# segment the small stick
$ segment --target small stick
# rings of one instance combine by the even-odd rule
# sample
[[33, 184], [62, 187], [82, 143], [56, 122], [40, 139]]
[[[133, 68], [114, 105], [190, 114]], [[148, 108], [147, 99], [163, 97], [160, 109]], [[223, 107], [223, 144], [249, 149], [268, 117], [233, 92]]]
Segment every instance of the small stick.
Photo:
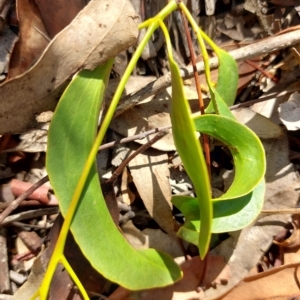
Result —
[[10, 204], [0, 215], [0, 224], [2, 224], [5, 218], [14, 210], [18, 207], [20, 203], [24, 200], [38, 188], [48, 181], [48, 176], [46, 176], [44, 177], [34, 184], [26, 191], [21, 195], [10, 203]]
[[121, 163], [119, 167], [115, 170], [111, 177], [105, 182], [108, 183], [113, 183], [122, 172], [122, 171], [129, 162], [135, 157], [150, 147], [161, 138], [169, 132], [166, 130], [162, 130], [164, 131], [161, 131], [154, 137], [145, 144], [140, 147], [133, 153]]
[[7, 225], [12, 223], [12, 222], [35, 218], [46, 215], [50, 215], [59, 213], [59, 208], [57, 207], [51, 207], [49, 208], [45, 208], [33, 210], [25, 211], [21, 213], [18, 213], [14, 215], [11, 215], [5, 218], [5, 220], [0, 224], [4, 225]]
[[234, 110], [243, 107], [248, 107], [254, 104], [266, 101], [271, 100], [275, 98], [277, 99], [281, 97], [284, 97], [293, 93], [294, 92], [299, 91], [299, 88], [294, 88], [292, 89], [287, 89], [286, 91], [279, 93], [273, 93], [269, 95], [268, 94], [260, 98], [237, 104], [230, 107], [229, 106], [230, 110]]
[[279, 81], [279, 79], [275, 76], [272, 74], [268, 72], [258, 65], [250, 60], [245, 60], [245, 62], [262, 73], [264, 75], [272, 80], [273, 82], [278, 83]]
[[[43, 206], [43, 204], [37, 200], [25, 200], [27, 201], [22, 201], [19, 205], [19, 207], [38, 206], [38, 207]], [[8, 207], [11, 203], [11, 201], [7, 202], [0, 202], [0, 211], [2, 211]], [[53, 201], [53, 203], [50, 203], [46, 206], [56, 206], [59, 204]], [[52, 194], [51, 196], [53, 196]], [[1, 297], [0, 299], [1, 300]]]
[[300, 208], [285, 208], [287, 209], [270, 210], [262, 210], [260, 213], [261, 216], [276, 215], [294, 214], [300, 214]]
[[139, 134], [134, 135], [129, 137], [124, 138], [119, 141], [115, 141], [102, 145], [99, 147], [99, 151], [102, 150], [113, 147], [113, 146], [129, 142], [136, 140], [140, 140], [152, 134], [167, 130], [171, 128], [171, 124], [170, 126], [168, 126], [152, 129], [148, 131], [143, 132]]

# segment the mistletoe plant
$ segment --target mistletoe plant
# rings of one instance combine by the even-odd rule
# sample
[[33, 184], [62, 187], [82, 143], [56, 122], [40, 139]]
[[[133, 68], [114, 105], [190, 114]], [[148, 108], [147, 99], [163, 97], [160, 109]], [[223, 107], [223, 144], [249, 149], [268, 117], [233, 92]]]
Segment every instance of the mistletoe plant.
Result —
[[[97, 134], [97, 128], [99, 113], [113, 61], [112, 59], [92, 71], [82, 70], [74, 78], [63, 94], [58, 104], [49, 129], [47, 158], [46, 165], [52, 186], [60, 202], [60, 208], [64, 218], [64, 222], [42, 283], [39, 289], [31, 298], [46, 299], [54, 272], [58, 263], [62, 263], [79, 289], [85, 300], [90, 298], [63, 253], [68, 231], [71, 230], [77, 243], [94, 268], [106, 278], [130, 290], [148, 289], [172, 284], [182, 278], [182, 272], [170, 256], [154, 249], [136, 250], [128, 243], [114, 223], [107, 208], [99, 181], [95, 160], [98, 149], [104, 137], [127, 81], [145, 46], [156, 29], [161, 28], [165, 36], [172, 79], [172, 98], [171, 113], [172, 131], [176, 148], [182, 160], [185, 169], [192, 181], [198, 198], [183, 196], [173, 196], [172, 201], [185, 215], [185, 223], [178, 232], [180, 237], [198, 246], [201, 258], [205, 257], [209, 248], [211, 233], [226, 232], [240, 229], [251, 223], [259, 213], [263, 204], [265, 161], [263, 147], [255, 134], [245, 126], [237, 122], [228, 108], [234, 101], [236, 93], [238, 76], [236, 64], [232, 57], [218, 47], [200, 30], [183, 3], [170, 1], [163, 10], [154, 17], [139, 25], [139, 29], [148, 28], [142, 41], [137, 48], [122, 78]], [[193, 116], [184, 93], [179, 69], [173, 58], [170, 37], [163, 20], [176, 9], [181, 9], [189, 21], [197, 36], [204, 61], [206, 79], [212, 101], [205, 115]], [[228, 146], [232, 154], [235, 166], [235, 178], [229, 190], [220, 198], [212, 199], [209, 178], [202, 149], [197, 137], [197, 131], [214, 137]], [[219, 60], [218, 80], [216, 85], [211, 82], [209, 63], [204, 41], [214, 50]]]

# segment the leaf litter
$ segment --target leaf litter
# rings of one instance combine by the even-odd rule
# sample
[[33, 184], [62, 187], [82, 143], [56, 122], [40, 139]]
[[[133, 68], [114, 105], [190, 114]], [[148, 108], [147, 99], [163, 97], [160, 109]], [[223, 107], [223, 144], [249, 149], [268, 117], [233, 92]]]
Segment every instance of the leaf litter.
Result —
[[[219, 272], [219, 279], [207, 278], [207, 289], [199, 293], [195, 292], [200, 280], [202, 267], [196, 254], [191, 261], [187, 260], [182, 267], [186, 275], [184, 280], [173, 286], [164, 289], [140, 292], [115, 298], [120, 289], [111, 295], [111, 299], [126, 299], [133, 296], [139, 299], [151, 299], [155, 298], [166, 299], [213, 299], [219, 297], [226, 299], [246, 299], [245, 295], [251, 295], [250, 299], [254, 298], [253, 290], [261, 292], [257, 297], [263, 296], [265, 300], [280, 295], [289, 295], [298, 294], [297, 286], [292, 275], [297, 271], [299, 254], [296, 249], [292, 254], [285, 251], [284, 266], [253, 275], [246, 276], [257, 272], [255, 267], [272, 243], [272, 239], [289, 220], [288, 216], [261, 216], [254, 225], [248, 227], [241, 231], [230, 233], [229, 237], [212, 250], [209, 259], [209, 268]], [[296, 206], [298, 198], [298, 191], [299, 181], [294, 170], [295, 165], [290, 164], [288, 155], [289, 149], [287, 142], [287, 132], [277, 124], [285, 123], [282, 114], [282, 104], [287, 98], [280, 100], [275, 107], [271, 100], [267, 102], [271, 107], [267, 108], [265, 104], [261, 105], [256, 104], [252, 109], [239, 109], [245, 123], [251, 123], [258, 129], [254, 129], [261, 138], [265, 139], [264, 144], [268, 162], [265, 205], [263, 209], [282, 209]], [[172, 184], [179, 192], [194, 193], [188, 180], [184, 180], [185, 176], [179, 161], [172, 163], [166, 153], [175, 150], [170, 136], [164, 141], [160, 141], [147, 153], [139, 154], [137, 158], [128, 165], [137, 192], [135, 198], [141, 198], [149, 214], [167, 233], [171, 232], [174, 221], [169, 201], [170, 197], [169, 167], [182, 174]], [[124, 136], [129, 136], [151, 128], [161, 127], [170, 125], [169, 119], [167, 101], [171, 91], [166, 90], [154, 96], [152, 100], [148, 100], [115, 118], [111, 128]], [[160, 228], [151, 228], [150, 222], [145, 222], [146, 229], [140, 230], [129, 220], [125, 227], [131, 223], [131, 230], [136, 230], [131, 236], [140, 235], [139, 241], [144, 240], [138, 247], [159, 247], [161, 240], [167, 240], [166, 235]], [[14, 130], [10, 123], [3, 132], [15, 132], [24, 131], [29, 125], [17, 125], [22, 129]], [[221, 176], [226, 168], [221, 164], [216, 170], [216, 176], [220, 176], [218, 182], [227, 184]], [[155, 203], [162, 198], [166, 199], [164, 208], [154, 213]], [[159, 183], [156, 190], [148, 181], [154, 179]], [[296, 223], [292, 235], [297, 240], [298, 225]], [[139, 85], [133, 89], [128, 87], [128, 93], [140, 90]], [[185, 86], [188, 91], [193, 99], [194, 89]], [[50, 108], [44, 105], [40, 111], [54, 108], [54, 102]], [[291, 72], [291, 65], [284, 64], [287, 72]], [[45, 151], [45, 148], [36, 148], [31, 152]], [[23, 123], [29, 119], [34, 120], [32, 113], [31, 119], [27, 114]], [[151, 161], [157, 171], [147, 165]], [[159, 192], [162, 197], [155, 197], [155, 190]], [[18, 150], [28, 152], [28, 148], [18, 148]], [[279, 104], [281, 108], [279, 118], [277, 110]], [[134, 83], [139, 83], [139, 79], [133, 78]], [[107, 166], [111, 163], [107, 154]], [[38, 123], [31, 121], [30, 127]], [[174, 256], [180, 255], [180, 248]], [[264, 92], [268, 91], [266, 82]], [[130, 146], [130, 152], [136, 147]], [[72, 75], [72, 70], [65, 77]], [[288, 112], [288, 120], [292, 117]], [[296, 114], [295, 122], [299, 121]], [[294, 68], [299, 67], [294, 62]], [[152, 77], [148, 82], [156, 79]], [[20, 85], [15, 83], [16, 89]], [[228, 292], [228, 296], [221, 296]], [[28, 297], [23, 294], [22, 299]], [[282, 283], [279, 289], [278, 282]], [[246, 1], [248, 6], [251, 1]], [[220, 274], [223, 269], [225, 274]], [[158, 236], [158, 242], [154, 239]], [[222, 30], [223, 34], [227, 32]], [[141, 86], [145, 85], [144, 81]]]
[[[66, 86], [68, 79], [79, 70], [83, 68], [88, 69], [93, 69], [98, 65], [105, 62], [107, 59], [116, 55], [125, 48], [130, 46], [134, 43], [137, 32], [135, 20], [137, 16], [125, 5], [114, 6], [110, 3], [95, 0], [89, 3], [76, 17], [73, 22], [58, 34], [50, 43], [34, 66], [22, 75], [5, 82], [0, 87], [2, 102], [0, 109], [0, 134], [9, 133], [19, 133], [36, 126], [35, 115], [47, 110], [53, 110], [61, 93]], [[87, 26], [90, 35], [79, 35], [77, 33]], [[99, 15], [104, 8], [106, 12], [99, 21]], [[123, 36], [123, 43], [120, 43], [118, 36]], [[126, 30], [124, 28], [123, 23], [127, 23]], [[131, 18], [127, 17], [131, 14]], [[9, 119], [5, 118], [9, 115]]]

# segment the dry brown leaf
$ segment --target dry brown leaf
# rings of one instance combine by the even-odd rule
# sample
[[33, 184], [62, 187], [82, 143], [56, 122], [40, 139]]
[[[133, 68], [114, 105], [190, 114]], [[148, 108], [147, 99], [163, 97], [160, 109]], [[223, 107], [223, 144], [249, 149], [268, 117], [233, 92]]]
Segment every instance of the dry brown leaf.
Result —
[[182, 250], [180, 246], [177, 241], [172, 238], [167, 234], [160, 229], [155, 229], [147, 228], [141, 231], [135, 227], [131, 220], [130, 220], [122, 226], [122, 230], [125, 236], [128, 241], [134, 248], [139, 250], [144, 249], [153, 248], [164, 252], [175, 258], [183, 255]]
[[[299, 64], [299, 56], [298, 56], [300, 48], [300, 44], [296, 44], [295, 46], [291, 48], [291, 50], [275, 67], [275, 68], [277, 67], [281, 69], [286, 71], [290, 71], [297, 67]], [[286, 6], [286, 2], [288, 2], [285, 0], [284, 2], [284, 6]], [[295, 3], [293, 6], [296, 5]], [[294, 0], [290, 0], [292, 1]]]
[[[122, 96], [128, 95], [136, 92], [144, 87], [149, 83], [154, 82], [156, 78], [155, 76], [130, 76], [126, 84], [126, 86], [123, 92]], [[111, 99], [113, 96], [117, 88], [120, 81], [120, 78], [115, 78], [111, 80], [110, 81], [105, 96], [107, 99]], [[145, 103], [151, 100], [154, 96], [151, 96], [142, 101], [141, 103]]]
[[[159, 127], [170, 126], [171, 123], [169, 111], [170, 111], [170, 94], [167, 92], [163, 92], [154, 97], [151, 101], [134, 107], [130, 110], [128, 110], [119, 116], [114, 118], [110, 126], [113, 130], [124, 136], [130, 136], [136, 134]], [[175, 151], [175, 146], [173, 140], [172, 134], [170, 132], [166, 135], [156, 143], [152, 147], [159, 150], [166, 151]], [[148, 141], [144, 139], [136, 142], [143, 144]]]
[[171, 195], [171, 189], [169, 181], [169, 171], [167, 163], [168, 161], [168, 156], [154, 149], [149, 149], [146, 151], [139, 154], [129, 163], [129, 167], [133, 181], [145, 206], [149, 213], [153, 218], [166, 232], [170, 234], [174, 233], [174, 225], [175, 225], [172, 213]]
[[87, 0], [74, 0], [70, 1], [60, 0], [51, 1], [45, 0], [35, 0], [36, 3], [41, 13], [43, 21], [48, 32], [50, 37], [52, 38], [69, 24], [74, 18], [83, 8], [86, 4]]
[[245, 278], [245, 280], [238, 285], [228, 294], [224, 297], [222, 297], [222, 300], [258, 300], [291, 299], [299, 299], [299, 283], [298, 279], [300, 274], [299, 262], [294, 264], [286, 265], [266, 271], [250, 277]]
[[[170, 108], [171, 86], [156, 95], [151, 96], [140, 102], [135, 106], [113, 119], [110, 125], [110, 128], [121, 135], [126, 137], [159, 127], [170, 126], [171, 122], [170, 117]], [[155, 77], [151, 77], [131, 76], [126, 86], [126, 89], [123, 95], [127, 95], [136, 92], [141, 89], [149, 83], [155, 81]], [[152, 148], [163, 151], [176, 151], [171, 131], [152, 146]], [[197, 94], [195, 86], [188, 85], [184, 84], [184, 91], [187, 99], [197, 99]], [[119, 81], [113, 80], [108, 88], [107, 97], [109, 98], [113, 95]], [[142, 140], [136, 140], [137, 143], [144, 144], [148, 141], [144, 139]], [[198, 109], [198, 100], [196, 104], [196, 109]]]
[[[129, 136], [159, 127], [169, 126], [171, 123], [169, 111], [170, 111], [170, 88], [157, 95], [147, 98], [138, 105], [118, 116], [113, 119], [110, 125], [110, 128], [123, 136]], [[143, 77], [131, 77], [129, 83], [126, 87], [126, 94], [134, 92], [140, 89], [155, 79], [152, 77], [148, 77], [141, 79]], [[175, 149], [172, 134], [170, 132], [152, 146], [153, 148], [164, 151], [174, 151]], [[137, 143], [144, 144], [148, 141], [144, 139], [142, 140], [137, 140]], [[108, 89], [113, 92], [113, 86]]]
[[298, 263], [300, 262], [300, 248], [299, 246], [295, 248], [284, 249], [284, 264], [287, 265], [291, 264]]
[[19, 40], [15, 47], [11, 57], [9, 69], [8, 78], [12, 78], [16, 76], [25, 72], [40, 56], [48, 44], [49, 40], [47, 32], [43, 23], [38, 9], [36, 5], [34, 0], [19, 0], [16, 2], [16, 6], [19, 23]]
[[[268, 118], [272, 121], [277, 124], [282, 124], [281, 120], [279, 119], [278, 110], [279, 105], [284, 102], [289, 100], [290, 94], [296, 90], [299, 90], [299, 85], [300, 87], [299, 81], [295, 81], [295, 77], [297, 77], [296, 73], [290, 72], [291, 76], [284, 78], [283, 82], [276, 85], [271, 88], [268, 88], [265, 94], [260, 97], [270, 96], [270, 100], [256, 103], [250, 109]], [[277, 97], [278, 94], [282, 93], [286, 93], [280, 97]]]
[[92, 69], [111, 58], [134, 43], [138, 32], [136, 22], [135, 24], [136, 14], [129, 1], [124, 0], [115, 2], [107, 0], [93, 0], [83, 9], [68, 27], [58, 34], [48, 46], [42, 56], [34, 66], [20, 77], [8, 81], [0, 86], [0, 92], [1, 96], [0, 101], [0, 134], [22, 132], [31, 128], [37, 124], [34, 117], [37, 114], [43, 111], [52, 110], [55, 106], [58, 97], [68, 78], [82, 68], [88, 69]]
[[282, 130], [280, 126], [272, 122], [272, 121], [265, 117], [255, 112], [248, 108], [241, 108], [232, 111], [233, 115], [237, 118], [238, 121], [247, 126], [256, 133], [259, 137], [263, 139], [278, 138], [282, 135]]
[[14, 148], [9, 150], [12, 151], [20, 151], [36, 153], [39, 152], [46, 152], [47, 148], [47, 138], [49, 126], [51, 124], [47, 123], [46, 123], [39, 125], [37, 129], [32, 129], [20, 135], [20, 141], [18, 145]]
[[[129, 300], [133, 299], [146, 300], [160, 299], [169, 300], [200, 300], [203, 296], [203, 292], [197, 292], [196, 290], [199, 286], [203, 269], [203, 263], [197, 255], [196, 257], [186, 260], [182, 257], [176, 260], [181, 267], [184, 274], [183, 279], [168, 287], [149, 290], [136, 292], [131, 293], [120, 287], [108, 298], [112, 300]], [[222, 257], [214, 256], [209, 255], [207, 259], [207, 280], [204, 284], [209, 284], [213, 282], [221, 282], [226, 283], [230, 277], [230, 272], [228, 267]]]

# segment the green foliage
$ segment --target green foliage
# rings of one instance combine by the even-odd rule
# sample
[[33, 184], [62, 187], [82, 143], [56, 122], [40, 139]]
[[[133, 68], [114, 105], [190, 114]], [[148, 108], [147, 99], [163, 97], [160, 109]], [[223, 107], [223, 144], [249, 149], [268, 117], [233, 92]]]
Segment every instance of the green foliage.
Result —
[[[218, 76], [218, 80], [217, 85], [215, 91], [212, 91], [212, 98], [215, 93], [217, 95], [215, 96], [220, 115], [228, 116], [232, 116], [231, 112], [229, 111], [228, 106], [233, 105], [236, 97], [237, 88], [238, 84], [238, 70], [237, 65], [235, 61], [228, 53], [223, 50], [215, 46], [213, 48], [217, 55], [219, 60]], [[213, 101], [211, 101], [205, 111], [206, 113], [210, 113], [214, 112]]]
[[[261, 143], [254, 133], [245, 126], [235, 121], [235, 119], [228, 106], [233, 104], [236, 94], [238, 79], [237, 65], [230, 55], [220, 49], [211, 41], [207, 35], [200, 30], [184, 6], [179, 4], [188, 18], [197, 36], [202, 53], [205, 67], [205, 74], [211, 97], [211, 102], [206, 111], [209, 112], [215, 111], [218, 115], [207, 115], [196, 117], [194, 120], [197, 131], [210, 135], [221, 141], [228, 146], [233, 156], [235, 167], [235, 176], [234, 181], [228, 191], [221, 197], [217, 199], [212, 199], [213, 209], [213, 213], [212, 232], [220, 232], [236, 230], [251, 223], [256, 217], [261, 209], [264, 197], [264, 183], [263, 178], [265, 171], [265, 160], [264, 151]], [[190, 197], [173, 196], [172, 201], [183, 213], [185, 217], [185, 223], [178, 232], [179, 236], [188, 241], [198, 245], [203, 227], [207, 230], [207, 222], [203, 217], [200, 202], [204, 199], [198, 195], [198, 191], [195, 187], [197, 199]], [[208, 56], [203, 41], [204, 38], [217, 55], [219, 60], [218, 79], [216, 89], [210, 79], [210, 74]], [[184, 151], [183, 156], [187, 156], [191, 155], [191, 151]], [[245, 218], [237, 223], [237, 219], [241, 216]], [[203, 182], [202, 188], [206, 188], [206, 183]], [[186, 167], [182, 155], [181, 156], [184, 166]], [[249, 170], [251, 170], [251, 176], [249, 176]]]
[[[233, 199], [247, 194], [255, 188], [255, 187], [261, 180], [264, 175], [266, 166], [265, 165], [264, 149], [258, 137], [247, 127], [230, 118], [218, 115], [205, 115], [194, 118], [195, 125], [197, 131], [204, 133], [213, 137], [227, 145], [233, 157], [235, 168], [235, 177], [233, 182], [228, 191], [224, 195], [219, 198], [219, 200], [228, 199]], [[251, 176], [249, 176], [249, 172], [251, 169]]]
[[[265, 172], [265, 161], [263, 148], [257, 136], [247, 127], [230, 118], [218, 115], [205, 115], [194, 118], [196, 130], [209, 135], [221, 141], [227, 146], [233, 157], [235, 168], [235, 175], [234, 180], [229, 189], [225, 194], [218, 198], [212, 200], [213, 208], [213, 214], [212, 233], [232, 231], [240, 229], [248, 225], [254, 220], [261, 210], [264, 198], [264, 185], [263, 176]], [[196, 216], [201, 212], [201, 207], [196, 205], [197, 201], [193, 197], [173, 196], [171, 201], [177, 208], [181, 210], [185, 217], [185, 222], [178, 233], [180, 237], [196, 245], [203, 222], [203, 219]], [[251, 170], [251, 176], [249, 176], [249, 170]], [[199, 197], [197, 192], [197, 198]]]
[[[181, 277], [181, 272], [179, 268], [168, 255], [159, 252], [153, 249], [137, 251], [128, 243], [114, 223], [106, 206], [99, 182], [96, 164], [94, 163], [89, 173], [71, 225], [71, 230], [77, 243], [88, 260], [92, 263], [93, 267], [110, 280], [121, 284], [131, 290], [148, 288], [168, 285]], [[101, 67], [93, 71], [82, 70], [71, 83], [62, 97], [57, 108], [50, 127], [47, 160], [47, 168], [52, 185], [59, 200], [62, 214], [66, 217], [71, 200], [82, 173], [95, 139], [100, 107], [110, 68]], [[139, 266], [133, 273], [129, 266]], [[106, 78], [102, 78], [105, 71]]]
[[[93, 71], [81, 71], [72, 81], [64, 93], [58, 105], [51, 123], [48, 140], [47, 167], [51, 183], [60, 202], [60, 207], [65, 220], [56, 246], [40, 290], [32, 298], [46, 299], [51, 279], [58, 263], [62, 262], [80, 290], [85, 300], [89, 297], [63, 254], [66, 237], [70, 228], [81, 250], [94, 267], [107, 278], [131, 290], [144, 289], [164, 286], [173, 283], [183, 275], [179, 268], [169, 256], [153, 249], [137, 251], [129, 245], [113, 222], [105, 203], [99, 182], [95, 161], [97, 150], [102, 141], [126, 83], [144, 47], [156, 29], [160, 26], [165, 34], [172, 80], [172, 99], [171, 118], [174, 141], [185, 168], [193, 183], [198, 198], [175, 196], [171, 200], [185, 214], [186, 222], [179, 232], [179, 236], [198, 246], [201, 258], [207, 254], [211, 233], [236, 230], [242, 228], [252, 222], [258, 214], [263, 203], [265, 162], [263, 149], [259, 140], [251, 130], [237, 122], [228, 108], [233, 102], [235, 98], [238, 77], [236, 63], [226, 52], [218, 48], [198, 27], [183, 3], [178, 4], [171, 0], [157, 16], [144, 22], [139, 28], [149, 27], [144, 38], [138, 47], [123, 76], [98, 133], [96, 131], [99, 112], [113, 61], [109, 61], [103, 66], [97, 68]], [[173, 60], [171, 43], [168, 31], [163, 22], [164, 18], [179, 6], [186, 15], [196, 33], [204, 59], [206, 77], [212, 101], [207, 111], [215, 111], [218, 115], [206, 115], [193, 118], [183, 91], [183, 86], [178, 66]], [[229, 147], [233, 157], [235, 166], [235, 176], [233, 184], [223, 196], [217, 199], [211, 199], [209, 178], [201, 146], [196, 135], [197, 131], [210, 135], [220, 140]], [[220, 65], [216, 89], [210, 80], [210, 70], [204, 40], [208, 43], [218, 56]]]
[[208, 250], [210, 241], [212, 221], [212, 203], [210, 193], [210, 185], [205, 161], [201, 147], [196, 135], [196, 128], [191, 116], [190, 108], [183, 92], [183, 86], [178, 67], [173, 60], [171, 56], [169, 56], [169, 60], [172, 78], [172, 105], [171, 112], [172, 132], [176, 148], [181, 158], [186, 171], [192, 181], [199, 199], [198, 204], [200, 211], [198, 208], [198, 219], [202, 219], [202, 224], [198, 241], [196, 244], [199, 248], [200, 256], [204, 258]]
[[[247, 226], [252, 223], [262, 209], [265, 189], [265, 184], [263, 179], [249, 194], [236, 198], [232, 201], [233, 199], [217, 201], [217, 199], [213, 199], [213, 212], [212, 233], [221, 233], [239, 230]], [[199, 220], [199, 207], [197, 199], [187, 196], [177, 196], [172, 198], [172, 203], [181, 210], [185, 217], [185, 224], [178, 230], [178, 235], [185, 240], [196, 245], [199, 238], [199, 228], [201, 228], [201, 220]]]
[[[265, 170], [265, 161], [263, 148], [257, 136], [247, 127], [230, 118], [218, 115], [205, 115], [194, 118], [196, 130], [209, 135], [221, 141], [227, 146], [233, 157], [235, 168], [235, 175], [234, 180], [229, 189], [225, 194], [218, 198], [212, 200], [213, 208], [213, 215], [212, 232], [215, 233], [238, 230], [250, 224], [256, 217], [259, 213], [262, 207], [264, 196], [264, 182], [263, 177]], [[199, 238], [199, 230], [202, 226], [203, 220], [198, 218], [198, 214], [201, 213], [201, 207], [196, 203], [198, 202], [195, 198], [183, 196], [172, 196], [172, 202], [177, 208], [181, 210], [185, 217], [185, 223], [178, 232], [179, 236], [188, 241], [196, 245]], [[249, 176], [249, 170], [251, 170], [251, 176]]]

